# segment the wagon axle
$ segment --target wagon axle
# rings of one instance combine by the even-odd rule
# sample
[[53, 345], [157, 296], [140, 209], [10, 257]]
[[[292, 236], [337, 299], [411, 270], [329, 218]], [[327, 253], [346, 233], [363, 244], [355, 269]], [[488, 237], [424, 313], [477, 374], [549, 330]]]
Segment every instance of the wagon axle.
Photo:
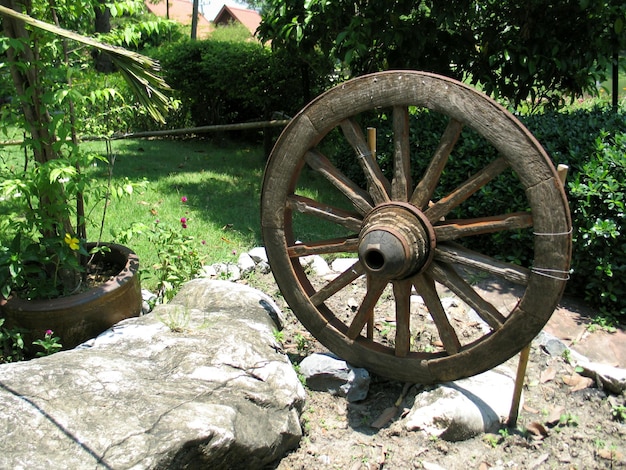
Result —
[[435, 248], [435, 234], [432, 226], [423, 213], [409, 203], [386, 203], [376, 207], [366, 218], [360, 235], [358, 252], [359, 258], [365, 269], [370, 275], [378, 276], [391, 280], [399, 280], [411, 277], [427, 267], [432, 260]]

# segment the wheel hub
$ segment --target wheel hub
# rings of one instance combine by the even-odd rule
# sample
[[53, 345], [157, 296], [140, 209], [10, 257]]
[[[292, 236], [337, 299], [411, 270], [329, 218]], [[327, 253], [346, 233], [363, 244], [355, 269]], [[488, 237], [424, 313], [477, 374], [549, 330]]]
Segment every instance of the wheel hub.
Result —
[[427, 267], [431, 262], [435, 246], [435, 235], [432, 226], [423, 213], [413, 206], [406, 203], [394, 202], [377, 206], [365, 219], [360, 235], [358, 252], [360, 261], [370, 274], [384, 277], [393, 280], [403, 279], [415, 275]]

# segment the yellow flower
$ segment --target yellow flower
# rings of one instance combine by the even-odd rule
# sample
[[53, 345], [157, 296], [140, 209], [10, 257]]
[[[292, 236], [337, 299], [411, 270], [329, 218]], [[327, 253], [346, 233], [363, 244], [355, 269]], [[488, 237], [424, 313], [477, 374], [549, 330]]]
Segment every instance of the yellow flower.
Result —
[[79, 239], [73, 237], [68, 233], [66, 233], [65, 236], [64, 241], [70, 248], [70, 249], [75, 251], [79, 250]]

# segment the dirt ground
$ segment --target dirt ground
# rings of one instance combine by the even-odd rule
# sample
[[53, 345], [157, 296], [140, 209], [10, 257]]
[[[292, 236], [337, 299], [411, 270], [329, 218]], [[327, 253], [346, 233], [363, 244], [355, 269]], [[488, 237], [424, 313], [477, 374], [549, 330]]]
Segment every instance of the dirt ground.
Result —
[[[415, 398], [425, 388], [373, 375], [368, 397], [361, 402], [353, 403], [325, 392], [307, 391], [306, 403], [301, 419], [304, 434], [299, 447], [270, 467], [279, 470], [304, 469], [465, 469], [594, 469], [626, 468], [626, 397], [607, 394], [590, 379], [579, 376], [564, 356], [550, 356], [540, 348], [532, 346], [523, 393], [523, 401], [516, 428], [512, 429], [503, 424], [498, 433], [481, 435], [462, 442], [448, 442], [420, 431], [406, 431], [403, 421]], [[282, 298], [271, 274], [256, 273], [244, 282], [267, 293], [276, 301], [287, 319], [284, 331], [279, 334], [285, 349], [295, 366], [308, 354], [327, 351], [302, 326]], [[352, 289], [345, 289], [333, 297], [333, 311], [354, 309], [354, 304], [364, 286], [355, 284]], [[375, 325], [380, 342], [385, 342], [385, 315], [377, 308], [377, 314], [383, 319]], [[436, 345], [426, 327], [419, 341]], [[461, 334], [471, 336], [478, 326], [470, 321]], [[514, 372], [517, 368], [519, 356], [515, 356], [504, 364]], [[418, 305], [416, 316], [423, 315]], [[391, 318], [393, 303], [389, 302]]]

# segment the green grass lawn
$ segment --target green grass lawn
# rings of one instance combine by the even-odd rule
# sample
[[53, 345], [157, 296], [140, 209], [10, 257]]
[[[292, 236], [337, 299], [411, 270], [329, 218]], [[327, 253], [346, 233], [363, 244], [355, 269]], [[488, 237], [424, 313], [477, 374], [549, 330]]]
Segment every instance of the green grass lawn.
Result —
[[[103, 237], [107, 241], [116, 241], [115, 234], [138, 222], [151, 226], [157, 222], [162, 226], [181, 231], [194, 238], [189, 247], [198, 251], [206, 264], [236, 260], [239, 253], [261, 243], [259, 205], [264, 159], [261, 147], [229, 144], [216, 145], [200, 140], [129, 140], [112, 142], [112, 148], [115, 158], [113, 173], [114, 183], [126, 177], [136, 182], [145, 180], [146, 186], [135, 191], [131, 196], [112, 200], [108, 208]], [[133, 237], [129, 245], [138, 255], [143, 269], [147, 270], [157, 262], [156, 250], [145, 237]], [[105, 152], [105, 143], [90, 143], [85, 146], [96, 151]], [[103, 178], [108, 177], [103, 167], [97, 174]], [[186, 228], [182, 227], [181, 218], [186, 218]], [[98, 232], [92, 228], [90, 233], [95, 236]], [[102, 204], [95, 209], [101, 212]]]

